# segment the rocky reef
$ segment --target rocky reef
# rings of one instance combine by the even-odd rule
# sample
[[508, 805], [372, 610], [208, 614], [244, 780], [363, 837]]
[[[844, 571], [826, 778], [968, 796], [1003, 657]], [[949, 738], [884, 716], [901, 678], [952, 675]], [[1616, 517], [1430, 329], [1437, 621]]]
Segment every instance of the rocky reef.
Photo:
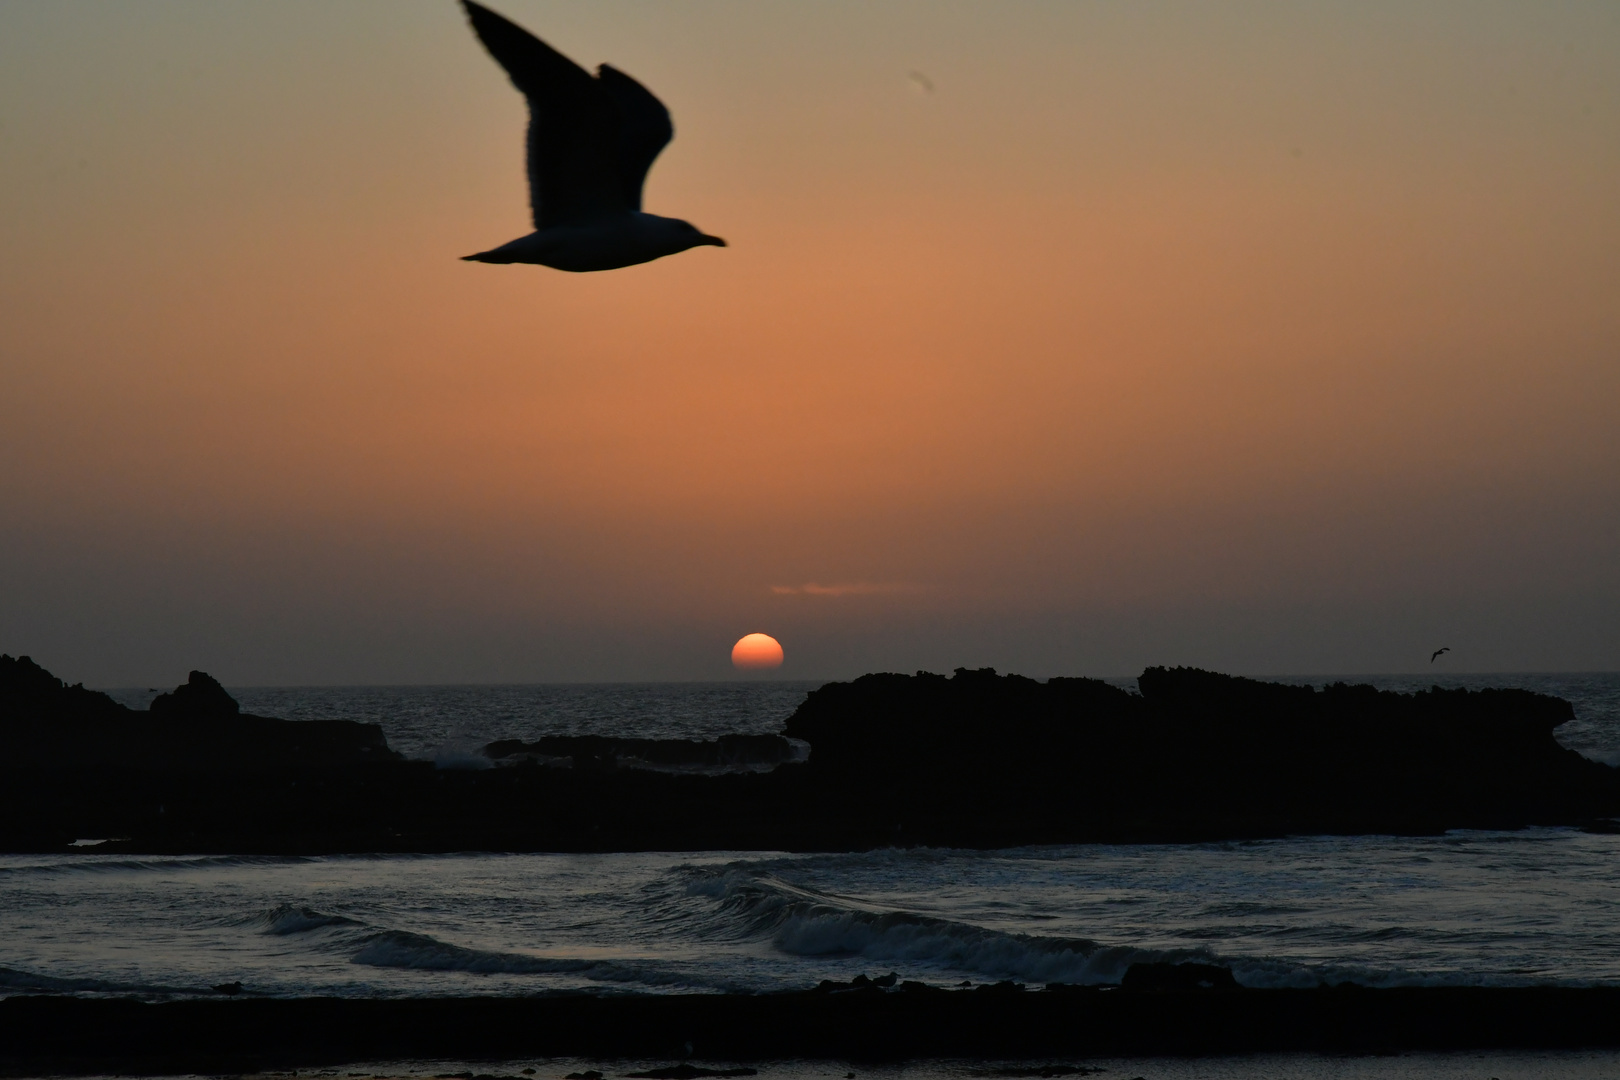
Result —
[[187, 682], [153, 700], [146, 712], [128, 709], [103, 693], [68, 685], [26, 657], [0, 656], [0, 768], [53, 774], [90, 772], [259, 771], [287, 768], [327, 768], [401, 760], [401, 756], [388, 748], [381, 726], [336, 720], [297, 722], [242, 713], [239, 705], [217, 681], [201, 671], [191, 671]]
[[1340, 683], [1319, 689], [1257, 681], [1193, 669], [1154, 667], [1141, 673], [1137, 695], [1096, 680], [1056, 678], [1044, 683], [987, 669], [939, 675], [872, 675], [814, 690], [789, 721], [784, 733], [812, 745], [811, 766], [830, 785], [864, 793], [869, 801], [904, 811], [932, 836], [977, 836], [986, 844], [1018, 832], [1029, 842], [1057, 842], [1077, 835], [1118, 837], [1176, 835], [1192, 838], [1318, 832], [1411, 832], [1569, 822], [1615, 812], [1617, 772], [1558, 745], [1552, 731], [1574, 715], [1568, 701], [1521, 690], [1432, 690], [1407, 695]]
[[489, 744], [483, 770], [443, 770], [389, 751], [379, 727], [342, 721], [289, 721], [245, 715], [217, 682], [200, 672], [142, 713], [57, 679], [25, 658], [0, 657], [0, 851], [61, 850], [76, 839], [109, 839], [99, 850], [261, 852], [508, 850], [852, 850], [891, 845], [996, 847], [1039, 843], [1182, 841], [1318, 833], [1428, 833], [1447, 829], [1566, 825], [1600, 828], [1620, 810], [1620, 772], [1559, 746], [1552, 732], [1573, 715], [1567, 701], [1517, 690], [1382, 692], [1367, 686], [1289, 687], [1184, 668], [1145, 670], [1136, 694], [1090, 679], [1035, 680], [983, 670], [917, 675], [875, 674], [813, 690], [777, 736], [730, 736], [710, 742], [563, 737]]
[[530, 742], [503, 740], [487, 744], [481, 753], [497, 765], [535, 764], [601, 772], [624, 768], [708, 775], [741, 772], [764, 772], [808, 757], [807, 745], [776, 735], [729, 734], [710, 741], [676, 739], [666, 740], [588, 736], [549, 736]]

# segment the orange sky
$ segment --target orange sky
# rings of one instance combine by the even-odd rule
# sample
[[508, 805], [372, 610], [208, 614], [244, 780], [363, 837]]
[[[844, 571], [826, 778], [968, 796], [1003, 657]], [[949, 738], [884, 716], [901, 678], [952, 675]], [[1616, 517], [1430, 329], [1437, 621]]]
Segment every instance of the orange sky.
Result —
[[1031, 674], [1132, 674], [1147, 663], [1192, 663], [1251, 673], [1415, 671], [1443, 644], [1456, 671], [1620, 668], [1620, 9], [1611, 4], [589, 3], [505, 0], [495, 5], [583, 63], [613, 62], [671, 106], [678, 136], [651, 172], [646, 202], [732, 243], [595, 276], [457, 261], [528, 230], [521, 160], [522, 103], [448, 2], [249, 3], [16, 0], [0, 8], [0, 646], [94, 685], [166, 684], [201, 666], [230, 683], [729, 678], [731, 642], [756, 629], [783, 641], [785, 678], [987, 664]]

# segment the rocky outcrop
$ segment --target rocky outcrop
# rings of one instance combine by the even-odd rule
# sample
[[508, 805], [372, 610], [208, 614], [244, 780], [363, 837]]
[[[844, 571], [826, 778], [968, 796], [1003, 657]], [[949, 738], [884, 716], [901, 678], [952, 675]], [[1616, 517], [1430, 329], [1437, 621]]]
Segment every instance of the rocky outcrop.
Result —
[[594, 772], [628, 769], [708, 775], [743, 772], [767, 772], [781, 765], [804, 759], [808, 748], [781, 736], [729, 734], [712, 741], [617, 738], [598, 736], [549, 736], [530, 742], [503, 740], [485, 745], [482, 753], [498, 765], [535, 764]]
[[1337, 683], [1322, 689], [1267, 683], [1188, 668], [1150, 668], [1140, 676], [1138, 695], [1094, 680], [1053, 679], [1045, 683], [986, 670], [958, 670], [954, 677], [875, 675], [814, 690], [784, 729], [812, 746], [808, 770], [826, 784], [864, 793], [867, 803], [910, 808], [910, 817], [938, 827], [1053, 840], [1082, 836], [1238, 836], [1294, 832], [1429, 831], [1466, 825], [1492, 827], [1579, 821], [1620, 811], [1617, 772], [1558, 745], [1552, 731], [1574, 714], [1566, 701], [1520, 690], [1432, 690], [1408, 695]]
[[40, 666], [27, 656], [14, 657], [0, 653], [0, 732], [11, 730], [20, 725], [122, 718], [131, 712], [104, 693], [84, 689], [82, 684], [69, 685]]
[[148, 711], [130, 710], [103, 693], [65, 684], [26, 657], [0, 656], [0, 746], [5, 768], [43, 771], [48, 774], [126, 772], [202, 772], [233, 773], [292, 768], [326, 769], [401, 760], [387, 745], [381, 726], [344, 721], [292, 721], [246, 714], [217, 681], [201, 671], [191, 671], [188, 682], [153, 700]]
[[[454, 771], [398, 759], [375, 726], [335, 721], [286, 721], [245, 715], [214, 680], [198, 672], [154, 712], [132, 712], [83, 687], [67, 687], [25, 660], [0, 662], [0, 850], [59, 850], [75, 838], [128, 837], [99, 850], [269, 852], [407, 851], [850, 850], [897, 845], [981, 847], [1090, 842], [1191, 841], [1309, 833], [1422, 832], [1535, 825], [1602, 825], [1620, 812], [1620, 772], [1560, 747], [1552, 733], [1572, 712], [1561, 699], [1510, 690], [1386, 693], [1364, 686], [1294, 687], [1181, 668], [1144, 671], [1136, 694], [1090, 679], [1034, 680], [982, 670], [940, 675], [872, 675], [814, 690], [778, 736], [730, 736], [713, 742], [572, 738], [490, 744], [487, 758], [512, 767]], [[806, 762], [769, 768], [805, 745]]]
[[219, 682], [203, 672], [194, 670], [189, 673], [188, 682], [180, 685], [172, 692], [161, 694], [150, 702], [147, 710], [155, 717], [184, 721], [228, 719], [240, 715], [240, 705], [223, 687]]

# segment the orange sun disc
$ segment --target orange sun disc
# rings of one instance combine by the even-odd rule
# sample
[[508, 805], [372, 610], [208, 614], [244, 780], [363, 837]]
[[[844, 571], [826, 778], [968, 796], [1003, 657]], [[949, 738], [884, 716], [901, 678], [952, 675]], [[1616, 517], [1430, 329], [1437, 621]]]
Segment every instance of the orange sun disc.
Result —
[[750, 633], [738, 640], [731, 651], [731, 657], [734, 667], [743, 670], [758, 670], [779, 668], [783, 662], [784, 655], [781, 645], [775, 638], [763, 633]]

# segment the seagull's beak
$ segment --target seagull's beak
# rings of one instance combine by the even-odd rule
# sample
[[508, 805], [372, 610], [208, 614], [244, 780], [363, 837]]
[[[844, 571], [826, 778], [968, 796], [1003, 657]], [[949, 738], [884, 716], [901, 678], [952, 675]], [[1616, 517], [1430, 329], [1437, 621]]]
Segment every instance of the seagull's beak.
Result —
[[728, 247], [727, 242], [722, 238], [706, 234], [702, 234], [698, 242], [700, 246], [704, 245], [722, 247]]

